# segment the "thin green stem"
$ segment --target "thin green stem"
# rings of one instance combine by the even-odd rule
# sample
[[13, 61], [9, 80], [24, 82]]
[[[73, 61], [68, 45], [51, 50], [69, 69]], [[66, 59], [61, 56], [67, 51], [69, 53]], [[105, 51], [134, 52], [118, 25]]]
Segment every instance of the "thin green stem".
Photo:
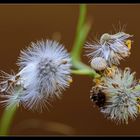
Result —
[[80, 61], [81, 57], [80, 59], [80, 56], [82, 52], [83, 47], [87, 36], [91, 28], [91, 24], [92, 23], [88, 22], [85, 24], [84, 25], [81, 29], [79, 33], [80, 34], [76, 36], [76, 40], [73, 46], [73, 49], [71, 53], [73, 57], [74, 60]]
[[71, 52], [73, 67], [72, 73], [75, 74], [83, 75], [87, 75], [95, 78], [96, 77], [100, 77], [100, 75], [98, 74], [92, 69], [88, 66], [82, 62], [81, 61], [81, 55], [84, 44], [88, 34], [91, 28], [91, 22], [86, 22], [85, 24], [86, 14], [87, 8], [85, 4], [81, 5], [80, 6], [80, 12], [79, 16], [77, 29], [75, 41]]
[[91, 26], [90, 23], [86, 24], [85, 25], [86, 10], [87, 12], [86, 5], [84, 4], [82, 5], [81, 3], [80, 8], [80, 13], [78, 21], [77, 28], [76, 36], [72, 51], [71, 52], [71, 53], [73, 57], [73, 59], [80, 60], [81, 50], [82, 52], [82, 47], [87, 36], [87, 35], [89, 32]]
[[2, 117], [0, 123], [0, 136], [7, 136], [8, 134], [9, 129], [11, 125], [13, 118], [15, 114], [16, 110], [17, 107], [15, 106], [10, 109], [9, 108], [7, 109], [8, 108], [5, 109]]
[[78, 75], [84, 75], [89, 76], [93, 78], [98, 78], [101, 76], [97, 73], [91, 68], [85, 64], [81, 62], [77, 61], [74, 61], [73, 66], [73, 68], [72, 73]]
[[81, 30], [81, 29], [85, 22], [85, 20], [87, 9], [85, 4], [81, 4], [79, 8], [80, 8], [80, 12], [79, 19], [77, 26], [77, 30], [76, 34], [78, 35], [80, 30]]

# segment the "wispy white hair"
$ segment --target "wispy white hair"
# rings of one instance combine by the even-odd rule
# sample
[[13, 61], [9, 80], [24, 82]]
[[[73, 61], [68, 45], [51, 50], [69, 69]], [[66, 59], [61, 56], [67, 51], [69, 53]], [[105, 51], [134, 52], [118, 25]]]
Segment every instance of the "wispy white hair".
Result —
[[118, 123], [128, 123], [128, 119], [135, 119], [139, 113], [138, 109], [138, 105], [137, 98], [140, 97], [140, 86], [137, 80], [136, 80], [134, 76], [135, 72], [131, 73], [130, 68], [125, 68], [124, 72], [120, 69], [118, 69], [117, 66], [113, 74], [112, 73], [112, 77], [105, 77], [104, 84], [102, 85], [103, 91], [106, 95], [107, 96], [106, 105], [101, 110], [101, 112], [105, 114], [106, 117], [112, 120], [114, 120]]
[[21, 53], [17, 63], [19, 65], [20, 69], [20, 70], [16, 76], [20, 77], [16, 83], [16, 85], [18, 81], [18, 83], [23, 89], [23, 93], [18, 94], [22, 100], [23, 105], [27, 108], [29, 109], [36, 110], [42, 110], [46, 105], [49, 99], [53, 99], [56, 95], [56, 97], [61, 97], [62, 92], [65, 88], [69, 87], [70, 82], [72, 79], [70, 75], [71, 73], [71, 59], [69, 54], [64, 47], [64, 46], [55, 41], [48, 40], [44, 41], [43, 40], [41, 41], [37, 41], [36, 43], [32, 42], [30, 46], [25, 50], [21, 51]]
[[126, 44], [125, 43], [128, 38], [132, 37], [132, 35], [122, 32], [118, 32], [118, 33], [111, 35], [107, 33], [103, 34], [100, 39], [99, 41], [94, 41], [93, 43], [89, 43], [89, 42], [85, 44], [85, 48], [87, 49], [87, 56], [90, 57], [91, 61], [95, 58], [97, 57], [101, 57], [105, 59], [107, 61], [108, 65], [109, 66], [116, 65], [120, 64], [120, 60], [124, 58], [129, 56], [130, 52], [130, 51]]

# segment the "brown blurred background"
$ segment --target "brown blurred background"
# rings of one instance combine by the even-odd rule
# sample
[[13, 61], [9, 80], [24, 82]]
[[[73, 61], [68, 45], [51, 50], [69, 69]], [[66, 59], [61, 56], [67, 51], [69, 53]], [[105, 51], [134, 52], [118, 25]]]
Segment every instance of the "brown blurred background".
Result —
[[[129, 121], [129, 125], [120, 125], [118, 126], [114, 123], [104, 118], [103, 114], [100, 113], [97, 108], [93, 108], [93, 105], [89, 98], [89, 92], [91, 88], [92, 84], [92, 79], [88, 77], [84, 76], [77, 76], [73, 75], [73, 82], [69, 89], [65, 91], [64, 95], [62, 100], [57, 100], [51, 105], [54, 107], [49, 107], [49, 111], [46, 111], [41, 114], [33, 112], [28, 111], [22, 108], [17, 111], [12, 124], [10, 131], [10, 135], [94, 135], [140, 135], [140, 117], [135, 120], [137, 121]], [[40, 5], [6, 5], [0, 5], [0, 69], [5, 71], [9, 73], [12, 68], [16, 72], [18, 68], [15, 63], [19, 54], [20, 50], [24, 48], [32, 41], [43, 39], [54, 39], [58, 40], [65, 45], [70, 52], [74, 41], [77, 21], [79, 13], [79, 5], [63, 5], [65, 4], [53, 5], [46, 4]], [[129, 66], [132, 70], [137, 72], [136, 76], [139, 78], [140, 76], [140, 62], [139, 64], [140, 56], [140, 39], [139, 41], [140, 35], [140, 5], [130, 5], [122, 4], [124, 5], [100, 4], [89, 4], [88, 7], [87, 19], [92, 19], [92, 29], [88, 36], [87, 40], [93, 40], [96, 36], [98, 37], [105, 32], [109, 32], [113, 31], [113, 25], [118, 26], [120, 21], [121, 25], [127, 24], [126, 32], [134, 35], [133, 39], [134, 41], [131, 52], [132, 52], [131, 56], [127, 59], [121, 62], [121, 67]], [[83, 61], [88, 64], [88, 60], [84, 55]], [[2, 115], [3, 109], [1, 106], [0, 112], [0, 116]]]

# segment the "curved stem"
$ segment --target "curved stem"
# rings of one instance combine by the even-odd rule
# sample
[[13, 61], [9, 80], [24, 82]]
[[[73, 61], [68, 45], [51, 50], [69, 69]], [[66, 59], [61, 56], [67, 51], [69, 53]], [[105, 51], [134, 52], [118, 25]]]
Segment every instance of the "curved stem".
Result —
[[2, 117], [0, 123], [0, 135], [2, 136], [6, 136], [8, 134], [9, 128], [10, 127], [15, 114], [16, 110], [17, 107], [15, 106], [13, 107], [9, 109], [10, 108], [6, 109], [8, 108], [5, 109]]
[[82, 75], [86, 75], [90, 76], [94, 78], [96, 77], [100, 77], [100, 75], [98, 74], [92, 69], [87, 65], [82, 62], [81, 61], [81, 57], [82, 49], [84, 45], [84, 43], [91, 28], [91, 22], [87, 22], [85, 23], [86, 14], [87, 8], [86, 10], [86, 5], [84, 4], [82, 5], [80, 5], [80, 14], [79, 16], [77, 29], [75, 41], [71, 52], [73, 67], [72, 73], [75, 74]]
[[91, 68], [85, 64], [81, 62], [77, 61], [74, 61], [73, 66], [73, 68], [72, 73], [78, 75], [85, 75], [89, 76], [93, 78], [98, 78], [101, 76], [97, 73]]

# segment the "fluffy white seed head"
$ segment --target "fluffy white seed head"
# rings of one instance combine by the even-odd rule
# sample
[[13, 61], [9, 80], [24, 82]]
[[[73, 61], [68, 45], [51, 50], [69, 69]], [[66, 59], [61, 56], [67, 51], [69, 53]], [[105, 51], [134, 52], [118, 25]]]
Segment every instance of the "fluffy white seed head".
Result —
[[120, 60], [126, 58], [124, 57], [128, 57], [130, 54], [130, 50], [126, 43], [129, 38], [133, 36], [131, 35], [123, 32], [119, 32], [117, 33], [112, 35], [107, 33], [103, 34], [100, 38], [99, 41], [91, 43], [87, 43], [86, 46], [87, 52], [87, 56], [90, 57], [91, 60], [97, 57], [101, 57], [105, 59], [108, 65], [109, 66], [116, 65], [120, 64]]
[[105, 77], [104, 82], [104, 83], [102, 86], [103, 90], [102, 90], [106, 95], [108, 97], [106, 101], [106, 106], [105, 104], [104, 108], [101, 108], [101, 112], [105, 114], [106, 117], [112, 120], [114, 120], [118, 123], [128, 123], [129, 118], [131, 119], [135, 119], [139, 113], [138, 108], [139, 105], [137, 101], [137, 98], [140, 97], [140, 88], [136, 88], [139, 86], [140, 86], [138, 82], [135, 80], [134, 75], [136, 73], [131, 73], [130, 69], [129, 68], [125, 68], [125, 70], [123, 71], [117, 68], [116, 69], [112, 75], [111, 77]]
[[[29, 109], [34, 110], [41, 111], [45, 108], [47, 103], [55, 97], [61, 97], [62, 93], [62, 91], [69, 87], [71, 80], [72, 82], [71, 73], [71, 59], [69, 53], [65, 50], [64, 46], [55, 41], [48, 40], [44, 41], [40, 41], [35, 42], [37, 43], [32, 42], [31, 44], [26, 50], [22, 51], [18, 60], [18, 64], [20, 68], [19, 72], [16, 76], [20, 78], [13, 84], [12, 88], [15, 89], [15, 85], [18, 85], [24, 89], [22, 94], [21, 94], [20, 95], [20, 100], [22, 95], [22, 101], [23, 106]], [[13, 99], [14, 94], [12, 93], [11, 99]], [[10, 102], [12, 101], [10, 100], [6, 100]]]
[[96, 70], [99, 71], [104, 70], [107, 66], [106, 60], [104, 58], [100, 57], [95, 57], [97, 58], [92, 59], [91, 63], [91, 67]]

